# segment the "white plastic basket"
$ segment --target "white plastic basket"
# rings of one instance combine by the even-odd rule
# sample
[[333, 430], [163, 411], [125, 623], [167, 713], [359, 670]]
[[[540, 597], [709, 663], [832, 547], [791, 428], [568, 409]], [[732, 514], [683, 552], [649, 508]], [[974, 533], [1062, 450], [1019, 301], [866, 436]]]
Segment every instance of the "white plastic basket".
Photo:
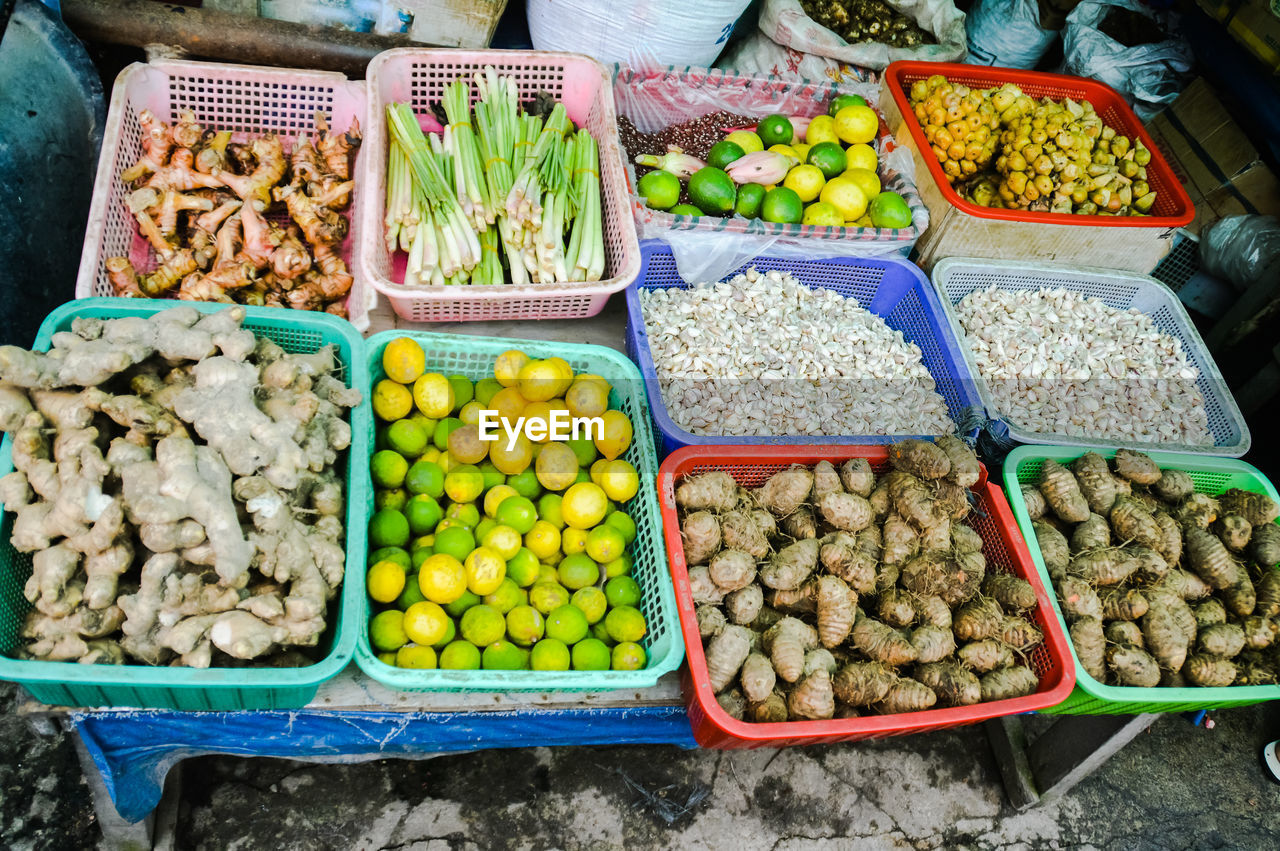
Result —
[[[639, 247], [631, 217], [618, 139], [612, 87], [603, 65], [587, 56], [533, 51], [479, 51], [403, 48], [380, 53], [368, 66], [370, 120], [366, 136], [362, 172], [364, 184], [372, 189], [368, 204], [362, 210], [363, 222], [356, 262], [362, 276], [389, 301], [397, 314], [408, 321], [422, 322], [562, 318], [588, 317], [600, 313], [611, 294], [623, 289], [635, 279], [640, 269]], [[403, 286], [404, 255], [395, 256], [387, 250], [383, 234], [387, 149], [385, 110], [389, 103], [406, 102], [420, 115], [442, 97], [445, 86], [488, 66], [514, 78], [522, 101], [545, 91], [564, 103], [569, 118], [578, 126], [587, 128], [599, 144], [605, 266], [604, 279], [597, 282], [485, 286]]]
[[[112, 256], [128, 256], [140, 272], [156, 268], [156, 257], [126, 206], [127, 188], [119, 176], [139, 159], [142, 134], [138, 114], [146, 108], [168, 123], [183, 110], [192, 109], [198, 122], [210, 130], [231, 130], [236, 141], [267, 132], [280, 134], [288, 152], [297, 136], [314, 134], [316, 113], [323, 113], [335, 131], [345, 130], [358, 118], [362, 127], [367, 126], [365, 85], [339, 73], [184, 61], [162, 61], [127, 66], [115, 80], [98, 166], [76, 287], [76, 298], [114, 295], [103, 265]], [[341, 252], [355, 279], [347, 301], [348, 319], [362, 331], [368, 324], [367, 314], [376, 296], [365, 284], [353, 263], [360, 234], [360, 209], [369, 196], [358, 179], [347, 212], [351, 226]], [[363, 154], [357, 153], [352, 173], [358, 175]]]
[[[930, 274], [976, 384], [989, 418], [1007, 430], [1009, 438], [1023, 444], [1052, 444], [1076, 446], [1109, 446], [1176, 451], [1238, 458], [1247, 452], [1251, 443], [1250, 431], [1228, 387], [1184, 307], [1172, 291], [1154, 278], [1136, 273], [1078, 266], [954, 257], [940, 260]], [[991, 388], [979, 372], [969, 343], [953, 306], [970, 293], [992, 287], [1015, 291], [1060, 288], [1098, 299], [1109, 306], [1121, 310], [1135, 309], [1149, 316], [1161, 331], [1179, 340], [1189, 361], [1200, 371], [1196, 387], [1202, 393], [1213, 444], [1195, 444], [1118, 441], [1114, 439], [1032, 431], [1018, 425], [996, 406]]]

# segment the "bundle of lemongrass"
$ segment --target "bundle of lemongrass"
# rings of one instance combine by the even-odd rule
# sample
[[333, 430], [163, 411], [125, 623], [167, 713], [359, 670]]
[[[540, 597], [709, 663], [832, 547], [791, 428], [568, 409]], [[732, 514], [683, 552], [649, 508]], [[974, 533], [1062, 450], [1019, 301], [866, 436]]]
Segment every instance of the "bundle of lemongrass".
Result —
[[559, 102], [545, 119], [521, 112], [514, 80], [489, 67], [473, 76], [478, 99], [469, 105], [469, 86], [461, 78], [446, 86], [442, 104], [449, 123], [441, 133], [424, 134], [409, 104], [392, 104], [386, 108], [390, 138], [385, 222], [387, 250], [407, 253], [404, 285], [564, 283], [601, 280], [604, 260], [598, 143], [585, 128], [576, 131]]

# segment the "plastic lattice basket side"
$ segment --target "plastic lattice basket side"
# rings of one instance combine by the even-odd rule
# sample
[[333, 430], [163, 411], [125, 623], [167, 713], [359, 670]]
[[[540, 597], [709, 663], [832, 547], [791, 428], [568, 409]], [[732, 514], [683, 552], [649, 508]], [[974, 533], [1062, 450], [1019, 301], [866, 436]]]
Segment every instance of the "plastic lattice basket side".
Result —
[[[298, 137], [315, 135], [317, 114], [324, 115], [333, 131], [346, 131], [357, 119], [362, 127], [367, 124], [365, 87], [338, 73], [181, 61], [163, 61], [126, 66], [115, 81], [99, 162], [76, 287], [76, 298], [114, 295], [105, 271], [105, 260], [115, 256], [128, 256], [140, 273], [158, 266], [155, 251], [139, 231], [126, 203], [130, 188], [119, 178], [142, 154], [142, 130], [138, 115], [146, 108], [164, 122], [171, 122], [184, 110], [191, 110], [206, 130], [231, 131], [236, 142], [268, 132], [281, 136], [287, 157]], [[361, 207], [371, 199], [363, 181], [357, 180], [345, 212], [351, 226], [340, 253], [352, 273], [360, 231]], [[375, 296], [357, 273], [347, 301], [348, 318], [359, 328], [368, 327], [367, 314]], [[356, 148], [351, 174], [358, 177], [362, 155]]]
[[[1129, 714], [1174, 712], [1250, 705], [1280, 698], [1280, 685], [1236, 686], [1217, 688], [1129, 687], [1101, 684], [1084, 670], [1068, 639], [1071, 663], [1074, 667], [1076, 686], [1069, 698], [1057, 706], [1042, 711], [1057, 714]], [[1067, 466], [1086, 452], [1082, 448], [1063, 446], [1024, 446], [1016, 449], [1006, 458], [1003, 470], [1005, 487], [1018, 526], [1024, 536], [1041, 583], [1049, 590], [1049, 599], [1061, 629], [1066, 629], [1066, 622], [1058, 603], [1021, 491], [1021, 484], [1036, 482], [1045, 459], [1053, 459]], [[1242, 461], [1188, 454], [1150, 451], [1148, 455], [1163, 469], [1181, 469], [1192, 477], [1197, 492], [1214, 496], [1232, 488], [1267, 494], [1272, 500], [1280, 500], [1272, 483], [1256, 468]], [[1114, 458], [1115, 449], [1094, 449], [1107, 459]]]
[[[1143, 449], [1152, 448], [1234, 457], [1245, 454], [1251, 445], [1250, 431], [1221, 373], [1181, 302], [1167, 287], [1149, 276], [1128, 272], [1075, 266], [965, 258], [947, 258], [936, 264], [931, 275], [952, 330], [961, 342], [961, 352], [988, 413], [998, 429], [1005, 430], [1009, 438], [1022, 444], [1062, 444], [1084, 446], [1099, 443]], [[1199, 373], [1195, 388], [1203, 395], [1213, 444], [1147, 443], [1106, 438], [1035, 432], [1018, 425], [1012, 417], [998, 409], [989, 383], [980, 374], [971, 348], [954, 307], [968, 294], [992, 287], [1013, 291], [1035, 291], [1043, 288], [1062, 289], [1095, 298], [1118, 310], [1134, 309], [1150, 317], [1160, 331], [1178, 340], [1187, 356]]]
[[1065, 635], [1053, 616], [1049, 594], [1037, 577], [1029, 553], [1000, 488], [988, 481], [985, 466], [972, 492], [976, 507], [966, 522], [981, 536], [988, 571], [1014, 574], [1031, 582], [1038, 604], [1026, 615], [1043, 632], [1044, 640], [1026, 658], [1041, 680], [1035, 693], [1014, 699], [891, 715], [869, 715], [857, 718], [773, 723], [753, 723], [732, 718], [719, 706], [711, 687], [688, 576], [674, 494], [675, 485], [685, 476], [716, 470], [728, 472], [742, 487], [755, 488], [776, 472], [794, 464], [810, 465], [825, 459], [836, 465], [850, 458], [866, 458], [878, 475], [889, 469], [887, 446], [740, 446], [686, 447], [665, 458], [659, 472], [658, 492], [688, 661], [683, 677], [685, 698], [696, 740], [705, 747], [742, 748], [833, 743], [916, 733], [970, 724], [1000, 716], [1045, 709], [1064, 700], [1074, 684]]
[[[417, 341], [425, 351], [427, 371], [463, 375], [473, 381], [492, 376], [493, 364], [499, 354], [515, 348], [534, 358], [562, 357], [575, 371], [602, 375], [612, 386], [609, 408], [621, 410], [633, 424], [633, 442], [622, 456], [639, 472], [640, 490], [624, 507], [636, 523], [637, 537], [627, 550], [633, 561], [632, 576], [642, 588], [640, 607], [649, 630], [641, 642], [648, 654], [645, 668], [634, 671], [431, 670], [395, 668], [380, 661], [371, 648], [367, 627], [369, 604], [364, 598], [356, 611], [361, 623], [355, 653], [357, 663], [366, 674], [389, 687], [404, 691], [483, 692], [567, 691], [590, 692], [652, 687], [662, 675], [678, 668], [684, 654], [654, 486], [658, 468], [640, 376], [634, 364], [612, 349], [589, 345], [437, 333], [388, 331], [372, 336], [367, 342], [368, 366], [373, 384], [385, 377], [380, 363], [386, 343], [405, 336]], [[372, 488], [365, 490], [365, 518], [373, 513]]]
[[[6, 512], [0, 520], [0, 654], [0, 679], [22, 683], [36, 699], [51, 705], [136, 707], [187, 710], [292, 709], [307, 705], [320, 685], [346, 667], [354, 652], [365, 593], [367, 462], [371, 422], [368, 398], [350, 412], [352, 443], [340, 459], [337, 471], [346, 489], [345, 538], [346, 561], [344, 582], [338, 596], [330, 602], [330, 622], [317, 651], [319, 662], [300, 668], [191, 668], [130, 664], [115, 666], [12, 659], [9, 655], [20, 641], [18, 633], [31, 606], [22, 590], [32, 571], [32, 554], [17, 552], [10, 543], [13, 515]], [[313, 352], [326, 345], [334, 346], [348, 386], [369, 392], [362, 339], [349, 323], [324, 313], [247, 307], [243, 327], [274, 341], [288, 352]], [[53, 333], [70, 330], [73, 319], [147, 316], [177, 306], [160, 300], [97, 298], [70, 302], [51, 313], [43, 322], [33, 349], [48, 351]], [[0, 476], [12, 471], [11, 438], [6, 435], [0, 449]], [[206, 314], [228, 308], [225, 304], [183, 303]]]
[[[982, 412], [982, 404], [956, 337], [933, 288], [917, 267], [897, 258], [829, 258], [810, 260], [793, 260], [760, 256], [725, 277], [725, 281], [753, 267], [762, 273], [773, 270], [789, 273], [809, 287], [831, 290], [857, 300], [858, 304], [884, 319], [890, 328], [901, 332], [907, 341], [916, 344], [954, 423], [961, 428]], [[687, 288], [691, 285], [680, 277], [669, 246], [650, 239], [642, 244], [643, 265], [641, 278], [626, 291], [628, 318], [626, 335], [627, 353], [639, 365], [660, 440], [659, 451], [664, 455], [687, 445], [740, 444], [888, 443], [916, 435], [740, 436], [718, 435], [696, 435], [676, 424], [663, 401], [639, 295], [642, 290], [676, 287]]]
[[[605, 69], [595, 60], [581, 55], [532, 51], [475, 51], [404, 48], [382, 52], [368, 65], [370, 119], [362, 174], [366, 185], [375, 188], [372, 202], [365, 211], [358, 261], [360, 272], [378, 292], [387, 298], [398, 315], [413, 322], [512, 319], [573, 318], [592, 316], [602, 310], [610, 295], [628, 286], [639, 270], [639, 251], [627, 201], [625, 177], [619, 153], [613, 96]], [[490, 66], [515, 80], [521, 101], [528, 101], [544, 91], [562, 102], [575, 126], [587, 129], [599, 145], [600, 179], [605, 268], [601, 282], [484, 286], [403, 286], [404, 254], [388, 252], [384, 237], [386, 166], [388, 147], [385, 112], [390, 103], [409, 103], [416, 113], [428, 112], [441, 97], [445, 86], [462, 76], [470, 83], [473, 74]]]

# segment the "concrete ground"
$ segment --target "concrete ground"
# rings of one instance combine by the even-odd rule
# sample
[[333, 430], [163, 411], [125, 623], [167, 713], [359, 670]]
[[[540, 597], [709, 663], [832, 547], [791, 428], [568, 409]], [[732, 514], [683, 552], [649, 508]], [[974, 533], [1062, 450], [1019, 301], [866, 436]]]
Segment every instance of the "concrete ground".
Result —
[[[1266, 780], [1255, 759], [1259, 745], [1280, 735], [1280, 703], [1212, 713], [1213, 729], [1193, 727], [1179, 715], [1164, 718], [1058, 803], [1018, 813], [1008, 805], [984, 732], [977, 727], [877, 742], [798, 749], [733, 752], [685, 751], [672, 747], [534, 748], [460, 755], [421, 761], [394, 760], [338, 766], [263, 759], [211, 757], [186, 762], [175, 847], [182, 849], [486, 849], [730, 848], [736, 851], [767, 849], [1099, 848], [1104, 849], [1280, 848], [1280, 787]], [[77, 849], [94, 847], [99, 833], [72, 746], [64, 737], [38, 738], [22, 720], [8, 712], [14, 687], [4, 684], [0, 694], [0, 847], [15, 849]]]

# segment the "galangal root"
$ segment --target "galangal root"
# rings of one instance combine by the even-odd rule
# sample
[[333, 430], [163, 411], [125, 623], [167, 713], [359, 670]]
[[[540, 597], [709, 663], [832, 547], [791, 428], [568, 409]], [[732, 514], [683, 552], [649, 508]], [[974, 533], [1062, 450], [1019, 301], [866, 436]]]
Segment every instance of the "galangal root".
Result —
[[281, 137], [270, 133], [240, 144], [231, 142], [231, 133], [204, 129], [187, 110], [170, 126], [145, 109], [139, 116], [143, 134], [141, 158], [120, 177], [131, 189], [126, 204], [158, 260], [155, 270], [141, 275], [128, 256], [110, 257], [104, 262], [108, 277], [117, 296], [212, 301], [326, 311], [343, 317], [353, 280], [339, 252], [350, 226], [344, 214], [352, 195], [351, 157], [361, 140], [358, 120], [344, 133], [332, 133], [323, 114], [317, 114], [315, 139], [299, 136], [289, 153]]

